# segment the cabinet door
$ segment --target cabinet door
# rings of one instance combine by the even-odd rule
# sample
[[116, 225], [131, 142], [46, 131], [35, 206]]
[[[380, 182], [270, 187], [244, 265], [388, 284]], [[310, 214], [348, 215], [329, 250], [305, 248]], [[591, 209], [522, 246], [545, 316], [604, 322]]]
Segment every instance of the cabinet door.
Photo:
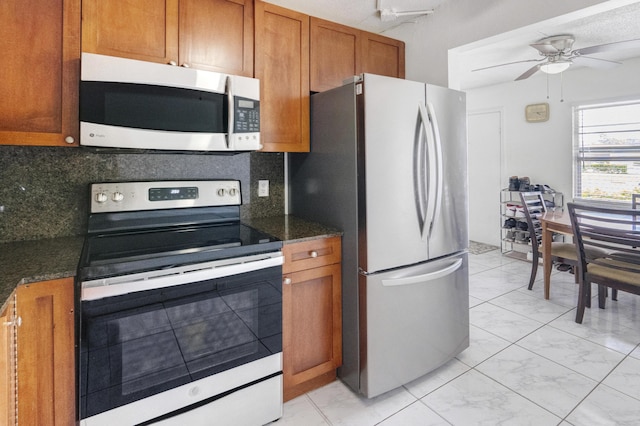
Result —
[[7, 425], [15, 424], [16, 419], [15, 402], [15, 373], [16, 369], [15, 350], [15, 320], [14, 297], [12, 296], [6, 308], [0, 315], [0, 424]]
[[310, 24], [310, 89], [314, 92], [318, 92], [341, 86], [344, 80], [361, 72], [360, 55], [360, 31], [356, 29], [320, 19], [311, 17]]
[[186, 64], [195, 68], [246, 76], [253, 76], [253, 44], [254, 30], [253, 17], [254, 11], [253, 0], [180, 0], [179, 11], [179, 48], [180, 64]]
[[178, 62], [178, 0], [83, 0], [82, 5], [82, 50], [86, 52], [163, 63]]
[[313, 380], [328, 377], [327, 382], [335, 379], [335, 370], [342, 364], [341, 281], [341, 264], [332, 265], [286, 274], [283, 289], [283, 359], [284, 381], [284, 399], [288, 400], [314, 387]]
[[3, 65], [0, 86], [2, 97], [0, 104], [0, 144], [23, 145], [77, 145], [79, 132], [78, 115], [78, 93], [80, 42], [80, 0], [1, 0], [0, 7], [0, 49], [7, 59]]
[[259, 1], [255, 5], [255, 77], [261, 80], [261, 136], [264, 152], [309, 152], [309, 124], [309, 16]]
[[18, 410], [21, 425], [69, 425], [75, 422], [75, 369], [74, 340], [74, 283], [72, 277], [18, 286], [16, 293], [16, 313], [20, 321], [17, 331], [17, 356]]
[[375, 34], [366, 32], [362, 32], [362, 63], [362, 72], [382, 75], [399, 78], [405, 78], [405, 47], [404, 42]]

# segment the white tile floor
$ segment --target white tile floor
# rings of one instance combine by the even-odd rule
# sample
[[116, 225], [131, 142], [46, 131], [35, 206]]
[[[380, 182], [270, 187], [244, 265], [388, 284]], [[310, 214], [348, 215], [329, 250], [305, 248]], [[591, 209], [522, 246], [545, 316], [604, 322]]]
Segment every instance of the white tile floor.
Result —
[[586, 425], [640, 425], [640, 297], [620, 292], [618, 302], [607, 301], [606, 310], [597, 309], [597, 299], [586, 312], [583, 324], [574, 323], [577, 286], [568, 272], [553, 272], [551, 286], [551, 300], [543, 300], [541, 268], [532, 292], [527, 289], [531, 263], [503, 257], [498, 250], [470, 257], [470, 347], [443, 367], [402, 387], [372, 399], [366, 399], [354, 393], [341, 382], [337, 381], [285, 403], [283, 417], [275, 425], [363, 425], [400, 426], [421, 425]]

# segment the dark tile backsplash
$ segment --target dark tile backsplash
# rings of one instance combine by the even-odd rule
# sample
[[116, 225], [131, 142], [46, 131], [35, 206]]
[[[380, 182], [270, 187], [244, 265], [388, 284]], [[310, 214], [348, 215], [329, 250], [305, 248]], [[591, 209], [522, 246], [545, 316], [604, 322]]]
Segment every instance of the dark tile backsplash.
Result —
[[[284, 153], [245, 153], [234, 155], [147, 153], [105, 153], [83, 148], [0, 146], [0, 242], [8, 242], [85, 234], [88, 211], [89, 184], [96, 182], [121, 181], [211, 179], [240, 179], [243, 201], [241, 212], [243, 218], [272, 216], [284, 213]], [[258, 179], [268, 179], [270, 183], [270, 197], [257, 197]]]

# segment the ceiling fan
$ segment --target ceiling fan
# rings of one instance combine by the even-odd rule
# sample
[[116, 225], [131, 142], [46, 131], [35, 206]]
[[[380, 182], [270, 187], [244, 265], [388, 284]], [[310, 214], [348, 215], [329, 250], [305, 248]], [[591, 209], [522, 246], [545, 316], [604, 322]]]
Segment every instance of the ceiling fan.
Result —
[[555, 74], [560, 73], [568, 69], [573, 63], [581, 63], [586, 66], [601, 68], [609, 68], [621, 64], [620, 62], [587, 56], [588, 55], [631, 48], [640, 48], [640, 39], [635, 39], [609, 43], [571, 50], [575, 40], [572, 35], [565, 34], [547, 37], [529, 45], [538, 51], [542, 58], [538, 59], [523, 60], [486, 67], [472, 70], [477, 71], [519, 63], [532, 62], [539, 62], [515, 79], [516, 81], [525, 79], [540, 71], [550, 74]]

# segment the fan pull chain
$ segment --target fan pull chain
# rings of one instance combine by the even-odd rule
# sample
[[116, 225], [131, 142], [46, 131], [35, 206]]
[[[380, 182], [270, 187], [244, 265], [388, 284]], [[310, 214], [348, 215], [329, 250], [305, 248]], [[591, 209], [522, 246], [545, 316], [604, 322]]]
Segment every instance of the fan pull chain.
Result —
[[546, 85], [547, 97], [546, 95], [547, 101], [549, 98], [549, 75], [550, 74], [546, 73]]
[[561, 97], [560, 102], [564, 102], [563, 89], [563, 73], [564, 72], [560, 73], [561, 83], [560, 87]]

